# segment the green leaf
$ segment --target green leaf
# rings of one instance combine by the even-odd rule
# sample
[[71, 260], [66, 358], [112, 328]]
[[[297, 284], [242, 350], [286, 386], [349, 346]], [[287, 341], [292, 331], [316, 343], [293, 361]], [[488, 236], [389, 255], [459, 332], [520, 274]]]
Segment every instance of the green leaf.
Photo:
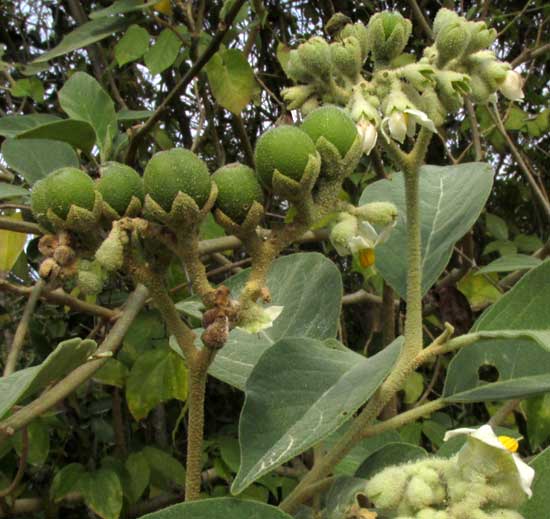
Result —
[[497, 287], [498, 277], [496, 274], [486, 274], [482, 276], [478, 276], [472, 271], [457, 283], [457, 287], [467, 298], [470, 304], [473, 309], [479, 308], [483, 308], [487, 305], [496, 302], [502, 295], [500, 291]]
[[114, 49], [115, 58], [119, 67], [136, 60], [142, 57], [148, 49], [150, 36], [146, 29], [137, 25], [131, 25], [122, 38], [117, 43]]
[[71, 118], [89, 123], [95, 131], [97, 144], [101, 152], [102, 162], [109, 157], [113, 139], [117, 130], [117, 122], [114, 102], [100, 84], [91, 76], [83, 72], [75, 72], [58, 93], [59, 102], [62, 108]]
[[25, 196], [29, 196], [31, 192], [19, 186], [2, 182], [0, 182], [0, 200]]
[[[343, 289], [339, 269], [323, 255], [316, 253], [298, 253], [282, 257], [273, 262], [267, 277], [267, 285], [272, 295], [272, 304], [284, 306], [283, 311], [271, 328], [264, 330], [258, 334], [250, 334], [242, 330], [236, 329], [231, 332], [228, 341], [219, 352], [209, 370], [211, 375], [240, 389], [244, 389], [247, 378], [263, 353], [276, 342], [285, 337], [308, 337], [322, 340], [335, 337], [340, 311]], [[248, 277], [250, 269], [246, 269], [223, 283], [231, 289], [232, 297], [238, 297]]]
[[90, 124], [84, 121], [79, 120], [66, 119], [51, 122], [17, 134], [17, 139], [48, 139], [65, 142], [89, 154], [94, 146], [96, 138], [94, 130]]
[[509, 255], [517, 254], [517, 247], [515, 243], [511, 241], [507, 240], [495, 240], [487, 244], [483, 251], [483, 255], [487, 255], [497, 251], [501, 256]]
[[282, 42], [278, 42], [276, 50], [276, 55], [280, 65], [284, 72], [288, 75], [288, 63], [290, 56], [291, 48]]
[[15, 137], [19, 134], [37, 126], [40, 126], [44, 124], [60, 120], [60, 118], [56, 116], [48, 114], [31, 114], [27, 115], [11, 115], [0, 118], [0, 136], [10, 138]]
[[515, 131], [521, 130], [524, 128], [528, 118], [528, 114], [515, 105], [512, 105], [509, 110], [508, 115], [505, 122], [505, 129]]
[[302, 338], [287, 338], [280, 341], [263, 354], [246, 383], [246, 397], [239, 424], [239, 439], [241, 447], [241, 466], [232, 487], [232, 493], [239, 493], [260, 477], [327, 437], [352, 416], [356, 410], [370, 398], [391, 370], [401, 350], [402, 338], [398, 339], [372, 358], [366, 358], [352, 351], [346, 352], [330, 349], [317, 340]]
[[[24, 249], [25, 244], [27, 240], [27, 235], [22, 233], [6, 230], [0, 230], [0, 272], [10, 272], [17, 262]], [[21, 221], [22, 217], [21, 213], [15, 213], [9, 218], [12, 220]]]
[[182, 45], [181, 41], [175, 33], [171, 29], [165, 28], [160, 34], [155, 43], [144, 55], [144, 61], [151, 74], [154, 75], [159, 74], [174, 64], [178, 56], [179, 51]]
[[505, 241], [508, 240], [509, 234], [508, 227], [505, 221], [500, 217], [494, 214], [490, 213], [486, 213], [486, 224], [488, 232], [497, 240]]
[[417, 372], [413, 372], [405, 381], [403, 388], [404, 394], [403, 402], [408, 405], [415, 403], [419, 399], [423, 392], [424, 388], [424, 378], [421, 374]]
[[[459, 352], [453, 359], [449, 366], [443, 394], [446, 401], [471, 402], [487, 400], [498, 400], [531, 396], [550, 391], [550, 322], [548, 318], [548, 309], [550, 305], [550, 293], [540, 288], [547, 286], [550, 275], [550, 261], [546, 261], [529, 272], [506, 294], [480, 317], [473, 327], [473, 331], [483, 334], [488, 340], [481, 340]], [[488, 372], [490, 376], [483, 376]]]
[[79, 479], [77, 487], [81, 494], [86, 505], [96, 514], [105, 519], [118, 519], [122, 510], [123, 498], [122, 487], [119, 478], [114, 470], [102, 468], [96, 471], [82, 474]]
[[77, 168], [80, 166], [78, 158], [73, 148], [68, 143], [45, 139], [25, 139], [21, 140], [11, 139], [6, 139], [3, 143], [1, 149], [2, 155], [8, 166], [19, 174], [31, 185], [43, 178], [50, 173], [60, 168], [69, 166]]
[[144, 516], [141, 519], [255, 519], [292, 519], [289, 515], [272, 506], [256, 502], [232, 498], [214, 498], [188, 503], [178, 504]]
[[20, 370], [8, 376], [0, 378], [0, 418], [4, 416], [11, 407], [24, 398], [36, 393], [54, 381], [61, 379], [68, 373], [85, 362], [90, 355], [95, 351], [97, 346], [95, 341], [75, 338], [61, 342], [49, 356], [39, 365]]
[[137, 502], [149, 484], [150, 483], [151, 471], [148, 460], [144, 453], [140, 452], [138, 453], [131, 453], [126, 460], [125, 465], [127, 476], [124, 482], [124, 489], [130, 502], [133, 503]]
[[50, 498], [55, 502], [59, 502], [69, 494], [75, 492], [77, 489], [79, 480], [85, 472], [84, 466], [79, 463], [73, 463], [66, 465], [55, 475], [50, 488]]
[[516, 254], [514, 255], [507, 255], [502, 257], [479, 269], [476, 273], [476, 275], [495, 272], [511, 272], [519, 270], [527, 270], [536, 267], [542, 263], [540, 259], [532, 256], [521, 254]]
[[44, 100], [44, 87], [42, 83], [39, 79], [35, 77], [25, 78], [16, 81], [10, 89], [11, 94], [15, 97], [30, 97], [37, 103], [42, 103]]
[[425, 449], [412, 444], [399, 442], [397, 443], [390, 443], [385, 445], [368, 457], [358, 469], [355, 476], [364, 479], [370, 479], [377, 473], [389, 466], [402, 464], [411, 461], [415, 461], [422, 458], [427, 457], [427, 453]]
[[174, 484], [182, 486], [185, 482], [185, 470], [182, 464], [172, 456], [159, 449], [152, 447], [145, 447], [142, 452], [146, 459], [151, 471], [151, 483], [160, 488], [170, 490]]
[[[423, 295], [434, 284], [449, 262], [455, 244], [470, 229], [477, 219], [489, 195], [493, 181], [493, 171], [488, 164], [475, 162], [454, 166], [425, 166], [420, 169], [421, 228], [422, 243]], [[406, 249], [405, 204], [403, 173], [395, 173], [390, 180], [382, 180], [369, 185], [361, 196], [360, 204], [377, 201], [389, 201], [394, 203], [399, 211], [398, 221], [387, 242], [377, 247], [376, 267], [387, 282], [404, 298], [406, 294], [407, 255], [403, 253]]]
[[157, 311], [144, 310], [135, 318], [127, 332], [123, 341], [123, 347], [118, 356], [119, 360], [128, 365], [132, 364], [144, 353], [156, 347], [163, 347], [167, 339], [163, 321], [160, 315]]
[[537, 449], [550, 438], [550, 394], [546, 394], [541, 396], [535, 397], [527, 400], [521, 405], [526, 417], [528, 438], [531, 449]]
[[97, 370], [93, 376], [93, 380], [102, 384], [123, 388], [129, 373], [128, 368], [121, 362], [111, 357], [99, 370]]
[[89, 15], [90, 19], [95, 20], [104, 17], [109, 17], [113, 15], [123, 14], [136, 11], [142, 10], [153, 5], [160, 0], [151, 0], [147, 1], [139, 0], [117, 0], [109, 6], [105, 8], [93, 11]]
[[142, 120], [147, 119], [152, 116], [154, 112], [147, 110], [120, 110], [116, 115], [118, 121], [131, 121]]
[[84, 23], [68, 34], [62, 39], [61, 43], [49, 51], [38, 56], [32, 63], [42, 63], [97, 42], [123, 30], [128, 26], [130, 20], [124, 17], [114, 17], [110, 18], [104, 17]]
[[134, 364], [127, 379], [126, 390], [126, 397], [129, 409], [135, 419], [140, 420], [146, 417], [151, 410], [160, 403], [173, 399], [186, 400], [187, 396], [187, 370], [182, 359], [167, 347], [146, 352], [139, 357]]
[[[50, 445], [49, 430], [48, 426], [41, 418], [33, 420], [27, 427], [28, 441], [28, 461], [31, 465], [38, 466], [43, 466], [47, 459], [50, 449]], [[21, 456], [23, 448], [23, 431], [18, 431], [12, 438], [13, 445], [18, 455]]]
[[539, 237], [535, 235], [531, 235], [519, 234], [514, 239], [514, 243], [521, 252], [528, 253], [532, 253], [539, 249], [543, 247], [543, 244]]
[[535, 469], [535, 478], [532, 487], [533, 497], [527, 501], [519, 510], [522, 515], [527, 519], [541, 519], [547, 517], [548, 511], [550, 507], [550, 494], [547, 489], [550, 488], [550, 448], [547, 448], [528, 464]]
[[206, 70], [213, 96], [219, 104], [238, 116], [249, 102], [250, 103], [257, 88], [257, 84], [254, 75], [254, 73], [243, 52], [237, 49], [230, 49], [217, 52], [210, 60], [206, 66]]

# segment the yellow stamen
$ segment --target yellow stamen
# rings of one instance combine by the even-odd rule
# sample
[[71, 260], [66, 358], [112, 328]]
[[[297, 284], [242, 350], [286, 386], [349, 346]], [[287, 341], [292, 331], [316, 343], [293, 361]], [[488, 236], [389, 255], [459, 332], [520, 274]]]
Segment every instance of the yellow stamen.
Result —
[[360, 264], [362, 268], [367, 268], [375, 264], [375, 250], [372, 248], [368, 248], [360, 250], [358, 255]]
[[511, 437], [507, 436], [498, 436], [498, 439], [503, 446], [509, 451], [513, 453], [517, 452], [517, 451], [519, 447], [519, 442], [515, 439]]

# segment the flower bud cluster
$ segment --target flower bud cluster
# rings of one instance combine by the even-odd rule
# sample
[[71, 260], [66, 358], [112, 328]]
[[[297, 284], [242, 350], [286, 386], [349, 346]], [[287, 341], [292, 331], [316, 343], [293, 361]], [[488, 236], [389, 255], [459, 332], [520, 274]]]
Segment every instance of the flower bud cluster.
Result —
[[[300, 109], [304, 115], [320, 105], [329, 103], [345, 106], [356, 123], [363, 142], [363, 152], [368, 155], [376, 143], [379, 131], [388, 142], [391, 138], [401, 144], [409, 137], [413, 137], [421, 126], [433, 132], [444, 123], [447, 116], [461, 108], [467, 96], [479, 104], [494, 100], [497, 90], [513, 102], [523, 99], [521, 76], [512, 70], [510, 64], [499, 61], [488, 47], [495, 41], [497, 33], [483, 22], [469, 21], [449, 9], [441, 8], [432, 23], [436, 43], [424, 49], [423, 56], [418, 62], [411, 62], [411, 56], [403, 53], [411, 34], [412, 24], [399, 13], [387, 11], [375, 14], [366, 25], [360, 22], [347, 24], [336, 34], [331, 30], [333, 41], [329, 42], [320, 36], [313, 37], [291, 51], [286, 71], [288, 76], [298, 84], [283, 90], [283, 96], [290, 109]], [[372, 62], [372, 73], [368, 79], [362, 72], [368, 57]]]
[[469, 434], [467, 441], [457, 455], [449, 459], [432, 457], [398, 466], [391, 466], [381, 471], [367, 482], [365, 492], [375, 507], [388, 516], [397, 519], [471, 519], [523, 519], [522, 515], [516, 511], [530, 495], [534, 472], [517, 455], [509, 450], [501, 438], [497, 438], [488, 425], [477, 429], [459, 429], [450, 433], [448, 437], [460, 434]]

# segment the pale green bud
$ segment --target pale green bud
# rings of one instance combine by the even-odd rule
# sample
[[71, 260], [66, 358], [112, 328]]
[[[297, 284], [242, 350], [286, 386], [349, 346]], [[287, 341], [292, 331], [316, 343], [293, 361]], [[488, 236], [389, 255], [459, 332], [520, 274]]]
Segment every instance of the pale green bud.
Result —
[[390, 467], [381, 471], [368, 481], [365, 487], [365, 492], [370, 501], [373, 502], [376, 508], [394, 510], [403, 500], [408, 476], [402, 467]]
[[425, 89], [421, 96], [421, 107], [427, 115], [434, 123], [437, 128], [444, 124], [448, 111], [447, 110], [440, 100], [437, 94], [433, 88]]
[[415, 519], [449, 519], [449, 516], [446, 511], [436, 510], [432, 508], [427, 508], [418, 512]]
[[[349, 112], [352, 119], [357, 122], [363, 119], [367, 119], [368, 121], [377, 125], [380, 121], [380, 116], [376, 108], [379, 103], [378, 99], [373, 96], [369, 96], [367, 100], [359, 87], [356, 87], [353, 91], [348, 107]], [[377, 104], [376, 106], [372, 104], [373, 97]]]
[[338, 222], [333, 226], [329, 236], [329, 240], [339, 255], [344, 256], [349, 255], [351, 252], [349, 247], [349, 243], [352, 238], [358, 234], [358, 223], [357, 218], [346, 213], [340, 213]]
[[440, 33], [443, 28], [453, 23], [457, 22], [462, 19], [458, 14], [453, 11], [446, 8], [441, 8], [437, 13], [433, 23], [433, 31], [436, 36]]
[[368, 32], [366, 27], [362, 22], [358, 22], [354, 24], [349, 24], [344, 27], [339, 36], [344, 39], [350, 37], [355, 37], [358, 41], [360, 45], [363, 61], [365, 60], [367, 56], [369, 51], [368, 36]]
[[503, 509], [497, 509], [499, 510], [494, 510], [489, 513], [488, 516], [489, 519], [526, 519], [520, 513], [513, 510]]
[[437, 35], [435, 44], [438, 52], [438, 65], [442, 67], [449, 62], [449, 61], [460, 57], [467, 47], [469, 43], [470, 35], [466, 27], [466, 23], [461, 20], [444, 26]]
[[120, 230], [118, 222], [114, 222], [112, 229], [107, 237], [103, 242], [96, 252], [95, 257], [99, 264], [108, 271], [114, 271], [119, 269], [123, 266], [124, 258], [124, 246], [128, 243], [128, 238], [126, 234]]
[[445, 70], [437, 72], [436, 77], [438, 94], [442, 103], [449, 112], [453, 112], [459, 109], [463, 104], [463, 96], [467, 95], [471, 92], [470, 79], [468, 75], [452, 71]]
[[398, 211], [395, 205], [390, 202], [371, 202], [358, 207], [353, 212], [360, 220], [367, 220], [373, 224], [385, 226], [394, 222], [398, 215]]
[[306, 71], [312, 76], [319, 80], [326, 81], [331, 71], [331, 53], [329, 44], [322, 37], [313, 37], [301, 45], [296, 49], [302, 64]]
[[354, 37], [349, 37], [340, 42], [335, 42], [330, 45], [331, 54], [331, 58], [333, 65], [338, 72], [356, 82], [356, 80], [361, 71], [363, 63], [363, 59], [359, 41]]
[[414, 476], [408, 483], [405, 496], [409, 504], [416, 509], [421, 509], [436, 503], [435, 502], [435, 497], [431, 487], [427, 482], [418, 476]]
[[368, 34], [368, 44], [376, 61], [389, 62], [402, 53], [411, 35], [412, 27], [410, 20], [404, 18], [400, 13], [385, 11], [375, 14], [370, 20], [367, 28]]
[[470, 34], [470, 39], [467, 47], [464, 52], [465, 56], [487, 48], [496, 40], [497, 32], [494, 28], [488, 29], [485, 22], [468, 22], [466, 27]]
[[501, 62], [497, 60], [488, 60], [483, 61], [478, 70], [480, 75], [494, 91], [504, 82], [510, 69], [510, 65], [507, 63]]
[[290, 52], [289, 58], [287, 64], [287, 74], [290, 78], [296, 82], [304, 83], [308, 83], [313, 81], [313, 77], [308, 71], [303, 64], [296, 48]]
[[289, 109], [291, 110], [300, 108], [306, 101], [315, 91], [315, 87], [312, 85], [300, 85], [298, 86], [290, 87], [283, 89], [281, 93], [284, 100], [287, 104]]
[[434, 84], [434, 74], [435, 72], [432, 66], [426, 63], [414, 63], [405, 66], [399, 69], [399, 76], [404, 79], [405, 79], [415, 88], [420, 91], [422, 91]]
[[301, 112], [303, 116], [306, 116], [311, 112], [316, 109], [320, 106], [319, 100], [315, 97], [312, 97], [305, 101], [301, 108]]
[[79, 270], [77, 278], [77, 285], [85, 295], [96, 295], [102, 292], [103, 286], [103, 277], [95, 272], [89, 271], [85, 271]]
[[490, 98], [495, 91], [490, 87], [486, 81], [477, 74], [470, 75], [470, 82], [472, 93], [472, 97], [475, 103], [479, 104], [483, 104], [488, 102]]

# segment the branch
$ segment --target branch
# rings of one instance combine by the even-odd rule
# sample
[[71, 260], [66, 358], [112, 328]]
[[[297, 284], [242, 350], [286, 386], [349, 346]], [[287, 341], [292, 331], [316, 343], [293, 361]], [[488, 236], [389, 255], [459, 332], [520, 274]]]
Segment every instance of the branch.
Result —
[[[143, 306], [148, 296], [148, 290], [142, 285], [138, 285], [134, 292], [129, 296], [122, 314], [116, 322], [96, 352], [96, 358], [78, 367], [50, 389], [45, 392], [38, 398], [22, 408], [0, 423], [0, 444], [15, 432], [28, 424], [35, 418], [46, 412], [69, 395], [83, 383], [92, 377], [99, 368], [103, 366], [109, 358], [108, 354], [116, 352], [120, 345], [128, 329]], [[100, 357], [102, 353], [106, 357]]]
[[245, 0], [237, 0], [229, 11], [225, 20], [220, 22], [216, 33], [205, 50], [197, 60], [175, 85], [152, 115], [137, 132], [133, 137], [130, 142], [126, 156], [125, 162], [130, 165], [134, 163], [138, 145], [146, 135], [154, 126], [170, 103], [177, 95], [182, 90], [192, 81], [207, 63], [214, 54], [218, 51], [223, 39], [241, 8]]
[[416, 0], [408, 0], [409, 5], [411, 8], [415, 17], [416, 17], [418, 22], [430, 40], [434, 40], [434, 34], [428, 22], [418, 4]]
[[21, 233], [39, 235], [43, 234], [38, 225], [34, 223], [21, 220], [16, 220], [12, 218], [6, 217], [0, 217], [0, 229], [3, 229]]
[[29, 449], [29, 438], [28, 431], [27, 427], [24, 427], [22, 433], [22, 450], [20, 458], [17, 472], [13, 480], [9, 486], [2, 490], [0, 490], [0, 498], [3, 498], [9, 496], [14, 492], [21, 481], [24, 475], [28, 457]]
[[15, 370], [20, 353], [22, 349], [32, 316], [41, 293], [45, 285], [45, 280], [39, 279], [30, 292], [30, 296], [25, 306], [22, 318], [17, 327], [14, 337], [6, 362], [4, 369], [3, 376], [7, 376], [13, 373]]

